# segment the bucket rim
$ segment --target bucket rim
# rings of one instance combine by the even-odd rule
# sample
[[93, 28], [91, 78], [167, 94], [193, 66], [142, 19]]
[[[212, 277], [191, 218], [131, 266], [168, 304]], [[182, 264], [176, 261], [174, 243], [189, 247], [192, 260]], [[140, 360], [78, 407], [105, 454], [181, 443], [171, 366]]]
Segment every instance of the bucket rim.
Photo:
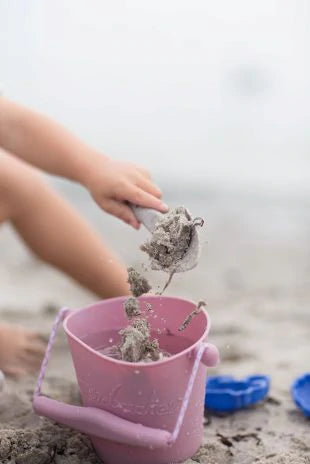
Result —
[[[70, 331], [68, 327], [68, 321], [76, 315], [82, 312], [111, 301], [117, 302], [118, 301], [123, 302], [129, 296], [121, 296], [97, 301], [81, 308], [71, 309], [69, 311], [63, 322], [63, 327], [66, 334], [69, 337], [89, 351], [100, 358], [117, 365], [139, 368], [149, 368], [166, 363], [172, 362], [176, 359], [182, 356], [187, 355], [202, 342], [205, 341], [210, 331], [211, 325], [211, 320], [209, 314], [204, 307], [201, 312], [206, 321], [206, 327], [203, 333], [195, 342], [185, 349], [165, 359], [152, 362], [131, 362], [115, 359], [105, 355], [99, 352], [84, 342]], [[198, 304], [193, 301], [185, 298], [179, 297], [156, 295], [146, 295], [143, 298], [147, 297], [148, 299], [153, 300], [161, 298], [161, 299], [178, 301], [190, 303], [195, 306]]]

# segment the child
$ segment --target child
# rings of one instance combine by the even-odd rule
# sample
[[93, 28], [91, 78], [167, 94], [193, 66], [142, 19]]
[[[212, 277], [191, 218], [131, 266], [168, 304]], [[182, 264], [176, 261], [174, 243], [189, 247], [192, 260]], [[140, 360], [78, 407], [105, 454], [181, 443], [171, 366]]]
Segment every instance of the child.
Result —
[[[138, 229], [140, 225], [126, 202], [156, 209], [165, 213], [168, 208], [161, 200], [161, 192], [152, 182], [148, 173], [144, 168], [133, 164], [114, 160], [83, 143], [62, 127], [41, 115], [0, 97], [0, 224], [5, 221], [10, 221], [22, 239], [33, 251], [37, 256], [66, 273], [102, 298], [113, 297], [129, 293], [126, 269], [103, 243], [100, 237], [72, 207], [43, 181], [38, 171], [32, 165], [49, 173], [75, 181], [86, 187], [93, 198], [102, 209]], [[38, 335], [18, 328], [0, 325], [0, 368], [9, 375], [18, 376], [37, 369], [44, 349]]]

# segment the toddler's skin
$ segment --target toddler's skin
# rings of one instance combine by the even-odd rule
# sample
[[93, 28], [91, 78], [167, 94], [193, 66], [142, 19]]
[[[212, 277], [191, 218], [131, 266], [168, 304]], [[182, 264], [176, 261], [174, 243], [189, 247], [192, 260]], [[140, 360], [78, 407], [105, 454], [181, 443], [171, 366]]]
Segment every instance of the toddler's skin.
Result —
[[[116, 161], [88, 146], [58, 124], [39, 114], [0, 97], [0, 224], [9, 220], [23, 240], [37, 256], [66, 273], [102, 298], [129, 294], [126, 269], [105, 245], [99, 236], [81, 216], [60, 196], [45, 183], [36, 168], [77, 182], [86, 187], [93, 198], [102, 209], [138, 229], [139, 224], [126, 202], [156, 209], [165, 213], [168, 208], [161, 200], [161, 192], [151, 180], [149, 173], [143, 168], [127, 162]], [[37, 334], [30, 333], [22, 329], [0, 325], [0, 367], [5, 373], [17, 376], [37, 369], [43, 353], [44, 347]]]

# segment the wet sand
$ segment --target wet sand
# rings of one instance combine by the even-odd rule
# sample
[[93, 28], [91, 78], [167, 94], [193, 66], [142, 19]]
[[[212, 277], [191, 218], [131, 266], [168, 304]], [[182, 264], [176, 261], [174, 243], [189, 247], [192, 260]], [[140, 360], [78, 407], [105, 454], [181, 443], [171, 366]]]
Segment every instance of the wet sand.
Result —
[[[220, 373], [240, 376], [258, 373], [270, 374], [273, 378], [269, 398], [253, 408], [231, 415], [220, 417], [206, 413], [204, 441], [198, 453], [185, 463], [222, 464], [310, 464], [310, 421], [305, 419], [295, 406], [290, 397], [290, 386], [297, 375], [310, 370], [310, 261], [310, 201], [305, 198], [290, 198], [207, 191], [193, 194], [182, 192], [182, 198], [172, 198], [167, 191], [166, 199], [175, 205], [185, 203], [193, 214], [205, 217], [206, 225], [203, 230], [204, 247], [199, 267], [185, 275], [175, 275], [167, 294], [183, 296], [197, 301], [204, 299], [208, 302], [208, 311], [212, 319], [210, 341], [219, 347], [223, 360], [217, 369], [210, 369], [210, 374]], [[95, 300], [94, 296], [84, 291], [59, 273], [41, 263], [27, 252], [7, 225], [0, 229], [0, 245], [2, 256], [0, 271], [1, 283], [0, 320], [37, 329], [47, 338], [56, 311], [62, 306], [78, 307]], [[30, 377], [18, 382], [8, 380], [0, 402], [0, 462], [22, 464], [89, 464], [98, 462], [86, 437], [33, 415], [31, 409], [31, 398], [35, 379]], [[135, 232], [96, 211], [82, 197], [80, 207], [129, 265], [142, 269], [142, 263], [147, 260], [138, 246], [146, 236], [145, 231]], [[43, 391], [55, 398], [74, 403], [78, 402], [78, 391], [65, 338], [61, 334], [54, 350]], [[151, 271], [147, 274], [160, 290], [167, 277]], [[127, 238], [122, 240], [124, 232]]]

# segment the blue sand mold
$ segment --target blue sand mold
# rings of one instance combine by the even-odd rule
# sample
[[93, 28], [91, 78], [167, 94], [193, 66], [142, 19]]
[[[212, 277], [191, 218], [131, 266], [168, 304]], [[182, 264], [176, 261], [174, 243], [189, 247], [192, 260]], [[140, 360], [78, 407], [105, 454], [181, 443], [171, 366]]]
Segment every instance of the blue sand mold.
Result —
[[270, 386], [270, 377], [265, 375], [252, 375], [244, 378], [240, 380], [236, 380], [233, 376], [217, 376], [209, 377], [206, 383], [205, 407], [214, 411], [231, 412], [241, 409], [254, 404], [264, 399], [268, 393]]
[[306, 373], [296, 379], [293, 384], [291, 389], [291, 393], [294, 400], [296, 404], [306, 417], [310, 417], [310, 373]]

